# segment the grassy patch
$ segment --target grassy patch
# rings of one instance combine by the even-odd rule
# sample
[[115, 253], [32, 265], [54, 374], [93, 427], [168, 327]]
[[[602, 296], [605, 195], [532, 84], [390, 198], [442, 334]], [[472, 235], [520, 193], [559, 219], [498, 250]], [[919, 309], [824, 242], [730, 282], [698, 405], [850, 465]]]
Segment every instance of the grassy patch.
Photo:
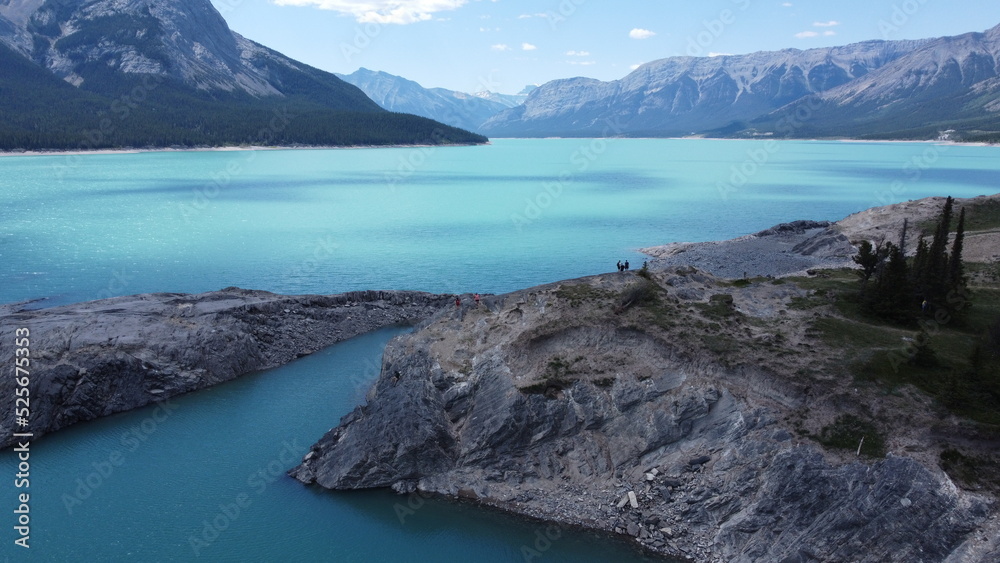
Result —
[[885, 456], [884, 440], [874, 423], [850, 414], [844, 414], [837, 418], [834, 423], [823, 428], [817, 438], [820, 443], [827, 447], [838, 449], [857, 451], [860, 445], [860, 453], [871, 458], [880, 458]]
[[912, 332], [882, 325], [874, 325], [866, 322], [836, 317], [826, 317], [815, 320], [812, 327], [818, 330], [823, 341], [832, 347], [847, 351], [862, 348], [886, 348], [901, 347], [903, 343], [902, 337], [912, 336]]
[[833, 304], [838, 311], [846, 317], [853, 318], [860, 316], [859, 290], [860, 286], [857, 270], [844, 268], [835, 270], [824, 270], [815, 276], [788, 278], [800, 288], [810, 292], [807, 296], [791, 298], [790, 309], [807, 310], [827, 304]]
[[572, 367], [579, 362], [585, 360], [582, 355], [570, 360], [557, 356], [550, 359], [540, 380], [534, 383], [520, 388], [523, 393], [532, 394], [543, 394], [548, 398], [556, 398], [562, 390], [572, 385], [577, 379], [580, 372]]
[[810, 295], [811, 296], [796, 296], [791, 298], [787, 308], [797, 310], [807, 310], [830, 304], [827, 299]]
[[587, 302], [597, 302], [607, 300], [613, 296], [612, 292], [594, 287], [587, 284], [577, 284], [573, 285], [562, 285], [554, 292], [558, 298], [568, 300], [571, 306], [575, 307]]
[[816, 276], [786, 278], [790, 281], [796, 283], [800, 288], [808, 290], [840, 291], [846, 289], [855, 287], [859, 278], [857, 273], [858, 269], [843, 268], [839, 269], [822, 270]]
[[739, 343], [734, 339], [726, 335], [718, 334], [710, 334], [702, 337], [701, 341], [706, 348], [713, 353], [721, 357], [738, 352], [740, 351]]
[[715, 294], [710, 297], [709, 303], [705, 304], [701, 303], [694, 304], [702, 313], [706, 318], [720, 320], [724, 320], [734, 317], [739, 314], [735, 309], [732, 295], [728, 294]]
[[989, 230], [1000, 228], [1000, 201], [996, 200], [991, 200], [981, 203], [965, 206], [966, 212], [966, 226], [966, 232]]
[[971, 290], [971, 307], [963, 312], [962, 322], [970, 332], [981, 332], [1000, 316], [1000, 287], [989, 288], [985, 287], [978, 287]]
[[634, 306], [655, 306], [660, 304], [661, 300], [659, 295], [660, 289], [657, 284], [647, 279], [632, 284], [625, 288], [618, 297], [617, 302], [616, 312], [622, 312]]

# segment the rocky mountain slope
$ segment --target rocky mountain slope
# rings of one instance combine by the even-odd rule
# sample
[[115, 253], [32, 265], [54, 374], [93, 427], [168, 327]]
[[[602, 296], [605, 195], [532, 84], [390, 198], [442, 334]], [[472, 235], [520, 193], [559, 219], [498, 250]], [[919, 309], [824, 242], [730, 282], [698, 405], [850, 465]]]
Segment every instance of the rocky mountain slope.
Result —
[[[77, 3], [60, 0], [10, 0], [0, 5], [0, 61], [4, 68], [34, 66], [35, 71], [24, 70], [15, 76], [0, 76], [3, 148], [101, 148], [123, 144], [163, 146], [173, 144], [371, 144], [432, 142], [435, 130], [442, 141], [481, 142], [485, 139], [426, 119], [387, 113], [358, 89], [333, 75], [297, 62], [233, 32], [208, 0], [85, 0]], [[76, 87], [72, 92], [43, 77], [48, 74]], [[10, 147], [9, 139], [24, 140]], [[275, 121], [275, 113], [289, 118]]]
[[779, 122], [784, 116], [797, 114], [806, 118], [794, 124], [799, 129], [798, 136], [824, 135], [853, 136], [864, 130], [872, 138], [910, 138], [933, 139], [944, 129], [958, 130], [958, 138], [994, 140], [993, 134], [1000, 129], [1000, 25], [982, 33], [970, 33], [954, 37], [944, 37], [924, 42], [911, 52], [882, 66], [876, 71], [822, 92], [814, 99], [802, 100], [749, 124], [751, 130], [781, 132]]
[[339, 78], [358, 87], [381, 107], [390, 111], [408, 113], [425, 117], [450, 125], [471, 131], [477, 131], [482, 124], [493, 116], [512, 106], [480, 96], [439, 88], [425, 88], [415, 82], [388, 73], [362, 68], [349, 75], [337, 74]]
[[[21, 305], [0, 305], [0, 336], [13, 344], [15, 329], [26, 328], [30, 333], [30, 430], [36, 438], [72, 424], [136, 408], [189, 391], [203, 388], [259, 370], [277, 366], [332, 344], [386, 326], [409, 323], [426, 317], [449, 303], [450, 298], [415, 292], [367, 291], [328, 296], [281, 296], [266, 292], [231, 288], [203, 294], [145, 294], [30, 311]], [[0, 448], [13, 444], [12, 433], [25, 430], [15, 427], [14, 409], [5, 409], [0, 420]], [[0, 379], [0, 391], [14, 397], [14, 376]], [[7, 346], [0, 360], [14, 366], [14, 350]]]
[[966, 129], [993, 128], [1000, 120], [1000, 107], [994, 107], [1000, 66], [1000, 26], [984, 33], [917, 41], [869, 41], [846, 46], [802, 51], [793, 49], [720, 57], [674, 57], [645, 64], [621, 80], [606, 82], [582, 78], [552, 81], [537, 89], [522, 106], [498, 114], [483, 126], [483, 131], [494, 136], [602, 135], [667, 136], [699, 134], [724, 135], [766, 134], [789, 137], [836, 135], [862, 136], [876, 134], [889, 136], [918, 128], [925, 137], [935, 138], [938, 130], [954, 126]]

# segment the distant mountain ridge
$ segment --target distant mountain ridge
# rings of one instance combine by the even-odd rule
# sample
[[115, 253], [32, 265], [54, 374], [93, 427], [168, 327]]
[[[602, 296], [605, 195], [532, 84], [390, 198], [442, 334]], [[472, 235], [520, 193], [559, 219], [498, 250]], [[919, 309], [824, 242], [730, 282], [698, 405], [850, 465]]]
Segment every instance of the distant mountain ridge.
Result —
[[500, 112], [523, 103], [534, 86], [527, 86], [520, 94], [508, 95], [485, 91], [472, 94], [440, 88], [426, 88], [411, 80], [384, 72], [361, 68], [350, 74], [336, 74], [339, 78], [358, 87], [381, 107], [390, 111], [410, 113], [432, 119], [471, 131], [478, 131], [482, 124]]
[[491, 117], [511, 106], [500, 102], [470, 94], [439, 88], [425, 88], [416, 82], [384, 72], [361, 68], [349, 75], [337, 74], [339, 78], [358, 87], [381, 107], [390, 111], [415, 114], [474, 132]]
[[515, 107], [524, 103], [531, 92], [537, 89], [538, 85], [527, 85], [518, 94], [502, 94], [490, 91], [482, 91], [474, 93], [475, 96], [500, 103], [508, 107]]
[[[585, 78], [560, 79], [542, 85], [530, 95], [523, 105], [504, 111], [483, 125], [482, 132], [494, 136], [582, 136], [607, 134], [608, 123], [615, 123], [613, 134], [632, 136], [682, 136], [686, 135], [803, 137], [823, 135], [933, 137], [939, 128], [964, 128], [972, 134], [1000, 131], [1000, 105], [995, 96], [1000, 89], [1000, 25], [986, 32], [934, 39], [898, 41], [867, 41], [850, 45], [802, 51], [794, 49], [710, 58], [674, 57], [646, 63], [622, 79], [608, 82]], [[796, 115], [809, 119], [789, 119]]]
[[[121, 146], [252, 144], [395, 144], [441, 142], [485, 142], [485, 138], [419, 117], [386, 112], [357, 88], [328, 73], [298, 62], [234, 33], [208, 0], [3, 0], [0, 12], [0, 63], [5, 70], [0, 79], [0, 148], [99, 148]], [[274, 112], [284, 112], [288, 122], [275, 125]], [[90, 132], [90, 142], [79, 140], [83, 130]], [[59, 82], [71, 84], [74, 89], [65, 89]], [[18, 69], [16, 77], [6, 69]]]

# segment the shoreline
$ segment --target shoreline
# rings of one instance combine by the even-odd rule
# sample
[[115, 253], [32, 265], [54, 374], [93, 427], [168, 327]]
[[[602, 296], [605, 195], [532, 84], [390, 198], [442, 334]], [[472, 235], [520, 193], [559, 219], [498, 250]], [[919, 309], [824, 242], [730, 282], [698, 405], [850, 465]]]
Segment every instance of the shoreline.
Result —
[[875, 144], [915, 144], [946, 145], [980, 147], [1000, 147], [1000, 143], [996, 144], [981, 142], [964, 142], [948, 140], [918, 140], [896, 139], [880, 140], [841, 138], [782, 138], [768, 137], [744, 138], [730, 138], [695, 136], [681, 137], [674, 136], [670, 137], [592, 137], [582, 136], [580, 137], [492, 137], [493, 139], [516, 140], [583, 140], [587, 139], [628, 140], [684, 140], [707, 141], [744, 141], [807, 142], [829, 142]]
[[381, 149], [434, 148], [471, 147], [491, 145], [491, 142], [484, 143], [460, 143], [441, 145], [432, 144], [394, 145], [361, 145], [339, 146], [312, 145], [294, 146], [257, 146], [189, 147], [135, 148], [109, 149], [86, 149], [66, 150], [58, 149], [48, 150], [42, 149], [18, 151], [0, 151], [0, 157], [33, 156], [68, 156], [113, 155], [126, 154], [188, 152], [245, 152], [268, 151], [303, 150], [348, 150]]
[[[490, 146], [492, 141], [484, 143], [461, 143], [442, 145], [423, 144], [405, 145], [401, 144], [387, 145], [359, 145], [341, 146], [329, 145], [235, 146], [209, 147], [175, 147], [100, 149], [75, 149], [71, 150], [57, 149], [12, 150], [0, 151], [0, 158], [22, 156], [75, 156], [186, 152], [235, 152], [258, 151], [313, 150], [342, 150], [463, 147]], [[532, 140], [543, 139], [566, 140], [600, 139], [627, 140], [669, 140], [795, 142], [828, 142], [870, 144], [918, 144], [973, 147], [1000, 147], [1000, 145], [981, 142], [965, 142], [946, 140], [873, 140], [842, 138], [779, 139], [770, 137], [739, 139], [733, 138], [693, 137], [497, 137], [493, 139], [514, 140]]]

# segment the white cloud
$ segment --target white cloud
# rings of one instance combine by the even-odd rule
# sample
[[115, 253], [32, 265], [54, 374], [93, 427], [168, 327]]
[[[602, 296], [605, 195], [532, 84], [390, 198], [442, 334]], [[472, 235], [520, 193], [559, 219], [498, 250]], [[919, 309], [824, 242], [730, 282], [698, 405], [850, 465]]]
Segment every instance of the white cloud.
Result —
[[521, 14], [516, 18], [519, 19], [543, 18], [547, 19], [550, 15], [546, 13], [536, 13], [532, 14]]
[[569, 56], [585, 57], [590, 56], [590, 52], [586, 51], [579, 51], [571, 50], [566, 52], [566, 55]]
[[360, 2], [353, 0], [272, 0], [279, 6], [314, 6], [320, 9], [329, 10], [353, 16], [358, 22], [365, 23], [394, 24], [408, 24], [432, 19], [434, 13], [444, 11], [454, 10], [466, 4], [468, 0], [367, 0]]
[[831, 20], [827, 22], [814, 22], [813, 25], [815, 27], [832, 27], [840, 25], [840, 22], [833, 20]]
[[629, 33], [629, 37], [633, 39], [647, 39], [657, 34], [652, 31], [640, 28], [633, 28]]
[[565, 62], [571, 65], [588, 66], [594, 65], [597, 63], [594, 61], [582, 61], [570, 60]]
[[805, 31], [794, 34], [796, 35], [793, 36], [799, 39], [818, 37], [819, 33], [814, 31]]
[[794, 5], [790, 2], [785, 2], [781, 4], [783, 5], [781, 6], [786, 7], [791, 7]]
[[491, 46], [491, 50], [503, 52], [504, 51], [509, 51], [512, 49], [506, 44], [495, 44]]
[[837, 32], [830, 30], [823, 32], [824, 37], [825, 36], [835, 36]]
[[525, 51], [532, 51], [537, 49], [537, 46], [534, 45], [526, 42], [521, 44], [521, 49]]
[[733, 54], [732, 53], [712, 52], [708, 52], [708, 57], [732, 56]]

